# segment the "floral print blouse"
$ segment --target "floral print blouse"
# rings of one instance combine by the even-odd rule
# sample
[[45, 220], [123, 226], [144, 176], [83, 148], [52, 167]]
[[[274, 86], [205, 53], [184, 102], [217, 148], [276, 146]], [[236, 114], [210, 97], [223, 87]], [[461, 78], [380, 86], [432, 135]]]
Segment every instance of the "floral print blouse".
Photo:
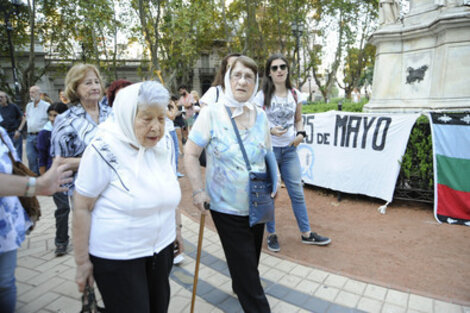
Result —
[[[17, 196], [4, 196], [0, 198], [0, 253], [11, 251], [17, 249], [25, 239], [27, 229], [32, 225]], [[5, 174], [12, 174], [13, 167], [8, 154], [9, 150], [13, 152], [13, 156], [17, 162], [19, 160], [13, 145], [6, 131], [0, 126], [0, 133], [7, 145], [5, 145], [0, 139], [0, 173]]]
[[[249, 180], [247, 168], [232, 125], [225, 107], [221, 102], [221, 104], [207, 107], [203, 109], [190, 132], [189, 137], [195, 144], [206, 149], [207, 165], [205, 174], [206, 180], [206, 190], [211, 200], [211, 209], [223, 213], [241, 216], [249, 216], [249, 200], [248, 196]], [[255, 124], [250, 128], [245, 130], [239, 129], [240, 135], [244, 145], [252, 170], [256, 172], [266, 172], [265, 156], [268, 150], [272, 150], [267, 117], [263, 110], [254, 106], [257, 115]]]

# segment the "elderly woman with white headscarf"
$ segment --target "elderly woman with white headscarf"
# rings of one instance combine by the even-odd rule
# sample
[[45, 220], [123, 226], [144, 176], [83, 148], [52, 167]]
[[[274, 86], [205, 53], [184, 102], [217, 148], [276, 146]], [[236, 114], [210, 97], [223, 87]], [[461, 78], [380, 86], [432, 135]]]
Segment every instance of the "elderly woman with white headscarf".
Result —
[[[244, 312], [270, 312], [270, 308], [260, 281], [258, 268], [264, 229], [264, 223], [249, 227], [249, 198], [248, 194], [249, 174], [229, 116], [226, 107], [230, 109], [233, 118], [238, 128], [253, 171], [260, 172], [266, 171], [265, 154], [272, 149], [267, 118], [263, 110], [252, 103], [258, 87], [257, 65], [250, 57], [240, 56], [234, 62], [231, 68], [225, 75], [225, 89], [224, 98], [216, 105], [203, 108], [190, 133], [185, 148], [185, 168], [193, 189], [193, 203], [205, 215], [204, 203], [210, 203], [210, 212], [220, 237], [233, 283], [233, 290], [237, 295]], [[207, 161], [205, 189], [202, 179], [198, 158], [205, 147]]]
[[114, 115], [101, 125], [96, 136], [84, 152], [75, 185], [73, 231], [75, 259], [77, 266], [76, 281], [81, 291], [95, 280], [101, 293], [107, 312], [167, 312], [170, 298], [169, 276], [173, 261], [173, 244], [175, 240], [175, 210], [181, 198], [181, 193], [172, 161], [172, 148], [171, 138], [165, 132], [165, 116], [170, 97], [169, 92], [159, 83], [150, 81], [131, 85], [119, 91], [113, 106]]

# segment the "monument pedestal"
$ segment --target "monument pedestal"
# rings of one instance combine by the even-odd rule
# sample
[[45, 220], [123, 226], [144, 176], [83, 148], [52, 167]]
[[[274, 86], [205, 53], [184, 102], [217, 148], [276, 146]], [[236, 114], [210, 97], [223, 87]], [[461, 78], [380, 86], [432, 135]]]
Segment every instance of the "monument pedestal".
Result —
[[365, 112], [417, 112], [429, 110], [448, 110], [459, 111], [470, 110], [470, 6], [463, 5], [463, 0], [410, 0], [410, 11], [403, 19], [394, 24], [383, 25], [370, 37], [369, 42], [375, 45], [377, 49], [371, 101], [363, 107]]

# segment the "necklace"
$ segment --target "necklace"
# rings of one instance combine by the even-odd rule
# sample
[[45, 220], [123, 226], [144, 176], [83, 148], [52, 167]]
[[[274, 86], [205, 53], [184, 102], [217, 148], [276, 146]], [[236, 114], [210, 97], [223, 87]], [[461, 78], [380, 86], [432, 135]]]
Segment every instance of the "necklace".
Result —
[[249, 111], [245, 112], [247, 113], [236, 117], [235, 120], [239, 129], [247, 130], [248, 129], [253, 126], [252, 123], [252, 114], [251, 110]]

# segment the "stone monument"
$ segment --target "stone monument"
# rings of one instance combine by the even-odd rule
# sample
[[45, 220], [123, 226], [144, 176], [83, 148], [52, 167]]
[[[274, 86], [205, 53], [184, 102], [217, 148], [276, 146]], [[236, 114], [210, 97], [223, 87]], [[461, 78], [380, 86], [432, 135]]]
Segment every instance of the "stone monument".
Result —
[[470, 0], [410, 0], [410, 11], [401, 18], [396, 16], [395, 1], [387, 0], [380, 0], [379, 27], [372, 35], [368, 41], [377, 47], [371, 101], [364, 106], [364, 111], [373, 112], [417, 112], [429, 110], [448, 110], [459, 111], [470, 110]]

